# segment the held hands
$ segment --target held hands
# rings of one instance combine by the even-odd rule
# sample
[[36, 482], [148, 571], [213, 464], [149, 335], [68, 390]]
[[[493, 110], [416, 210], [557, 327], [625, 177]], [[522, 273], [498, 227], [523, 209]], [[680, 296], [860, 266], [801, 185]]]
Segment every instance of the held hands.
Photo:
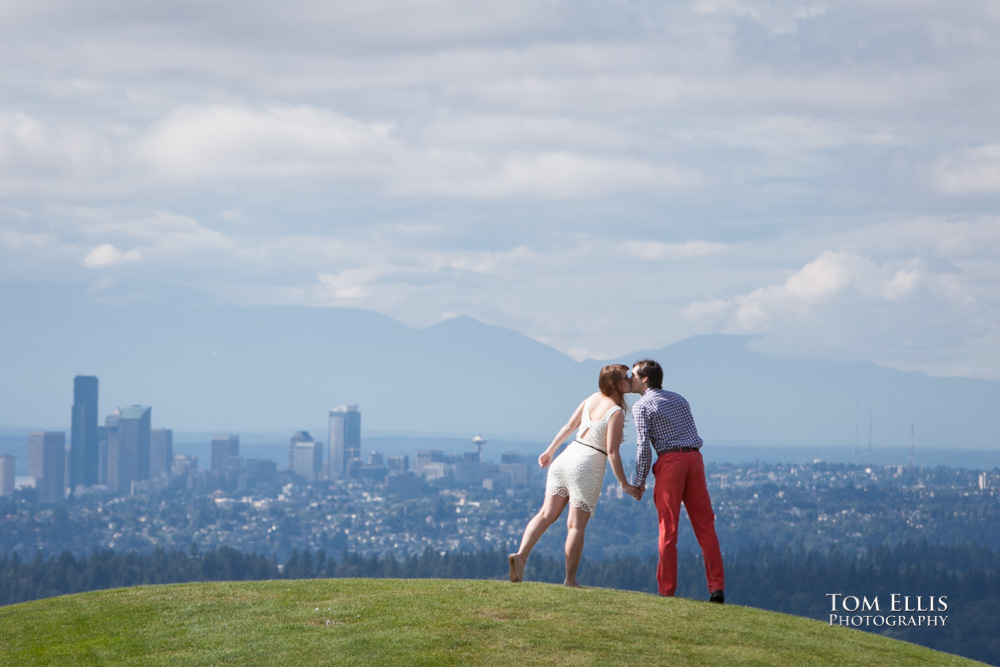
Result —
[[627, 483], [623, 483], [622, 487], [625, 493], [633, 497], [637, 500], [641, 500], [645, 487], [636, 487], [631, 485]]

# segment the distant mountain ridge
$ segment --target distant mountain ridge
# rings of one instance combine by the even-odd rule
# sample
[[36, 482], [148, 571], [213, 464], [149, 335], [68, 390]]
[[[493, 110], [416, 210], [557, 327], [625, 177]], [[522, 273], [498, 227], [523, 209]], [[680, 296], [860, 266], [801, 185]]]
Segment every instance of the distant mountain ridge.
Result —
[[513, 331], [460, 316], [419, 330], [374, 312], [348, 308], [244, 307], [206, 303], [204, 299], [175, 294], [118, 303], [99, 303], [61, 287], [38, 285], [4, 285], [0, 293], [0, 427], [48, 428], [69, 425], [73, 375], [99, 376], [101, 418], [116, 406], [134, 404], [153, 405], [153, 426], [190, 431], [293, 431], [325, 425], [327, 412], [338, 405], [360, 405], [364, 428], [387, 431], [549, 439], [583, 397], [595, 389], [599, 367], [616, 360], [628, 364], [645, 355], [658, 359], [666, 370], [665, 387], [683, 393], [691, 403], [703, 437], [709, 442], [786, 445], [834, 444], [867, 446], [869, 413], [875, 445], [909, 446], [912, 432], [917, 446], [984, 448], [998, 444], [992, 408], [1000, 402], [1000, 382], [937, 378], [883, 368], [868, 362], [832, 362], [763, 356], [748, 350], [751, 338], [719, 335], [697, 336], [657, 350], [642, 351], [611, 361], [575, 361], [556, 350]]

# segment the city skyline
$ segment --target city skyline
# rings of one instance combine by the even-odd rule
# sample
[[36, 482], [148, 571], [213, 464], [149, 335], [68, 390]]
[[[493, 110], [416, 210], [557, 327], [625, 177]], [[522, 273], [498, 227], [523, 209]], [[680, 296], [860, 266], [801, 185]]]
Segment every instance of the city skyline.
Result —
[[[329, 431], [325, 448], [329, 458], [324, 458], [324, 447], [304, 430], [295, 431], [286, 445], [287, 469], [309, 482], [369, 476], [409, 470], [408, 455], [414, 455], [415, 469], [432, 478], [441, 476], [454, 465], [455, 478], [469, 480], [488, 473], [468, 464], [478, 464], [486, 440], [480, 434], [456, 444], [455, 438], [444, 438], [443, 444], [436, 444], [434, 438], [425, 438], [422, 444], [408, 448], [391, 445], [391, 438], [375, 437], [376, 445], [369, 445], [367, 460], [362, 449], [360, 409], [357, 405], [335, 407], [329, 411]], [[185, 454], [173, 455], [173, 429], [151, 427], [151, 406], [132, 405], [114, 410], [106, 416], [104, 426], [98, 427], [99, 459], [99, 478], [96, 484], [118, 492], [133, 493], [135, 484], [199, 471], [198, 456], [190, 454], [191, 440], [185, 441]], [[272, 480], [282, 457], [274, 444], [268, 452], [258, 442], [253, 446], [257, 456], [241, 456], [239, 434], [205, 436], [205, 460], [210, 472], [226, 477], [234, 485], [239, 479]], [[85, 492], [88, 485], [72, 484], [73, 453], [64, 431], [32, 431], [27, 433], [30, 477], [39, 474], [36, 484], [45, 477], [43, 491], [45, 497], [54, 498], [53, 475], [45, 475], [42, 469], [64, 464], [65, 494]], [[851, 457], [839, 456], [845, 462], [875, 464], [871, 436], [871, 412], [866, 416], [867, 446], [862, 452], [860, 403], [855, 418], [855, 438]], [[73, 416], [80, 414], [79, 404], [96, 398], [97, 377], [77, 375], [74, 379]], [[533, 454], [538, 444], [528, 441], [498, 452], [502, 471], [508, 458]], [[915, 428], [911, 420], [909, 446], [904, 450], [896, 448], [897, 463], [904, 461], [911, 469], [916, 463]], [[3, 456], [4, 475], [13, 475], [17, 459], [1, 452]], [[63, 456], [57, 465], [50, 452], [57, 441], [63, 442]], [[970, 458], [965, 464], [989, 470], [997, 463], [972, 463]], [[524, 475], [507, 469], [506, 474], [522, 480]], [[945, 465], [964, 465], [946, 457]], [[330, 463], [339, 460], [344, 463], [338, 475], [337, 466]], [[962, 450], [953, 452], [968, 458], [971, 452]], [[465, 448], [476, 447], [475, 456]], [[456, 448], [449, 456], [442, 450]], [[81, 399], [80, 387], [88, 387]], [[738, 455], [734, 460], [749, 460]], [[893, 463], [883, 459], [877, 464]], [[403, 442], [415, 440], [404, 436]], [[921, 458], [928, 453], [920, 449]]]
[[[32, 430], [28, 435], [28, 476], [41, 501], [50, 502], [98, 488], [129, 495], [148, 481], [160, 482], [176, 475], [198, 472], [197, 457], [173, 454], [173, 429], [152, 426], [152, 407], [137, 404], [116, 408], [106, 416], [103, 427], [97, 425], [99, 377], [95, 376], [76, 376], [73, 380], [72, 426], [70, 430], [70, 445], [66, 441], [66, 432]], [[367, 466], [361, 458], [361, 413], [357, 405], [334, 407], [329, 413], [328, 460], [324, 460], [324, 447], [304, 431], [298, 431], [290, 438], [287, 471], [296, 473], [308, 482], [354, 478], [371, 468], [405, 472], [408, 468], [404, 457], [391, 457], [388, 468], [381, 454], [373, 452]], [[223, 487], [256, 482], [272, 483], [277, 469], [274, 461], [241, 457], [239, 434], [215, 435], [210, 438], [209, 472], [223, 480]], [[0, 497], [12, 494], [15, 488], [16, 457], [0, 452]]]

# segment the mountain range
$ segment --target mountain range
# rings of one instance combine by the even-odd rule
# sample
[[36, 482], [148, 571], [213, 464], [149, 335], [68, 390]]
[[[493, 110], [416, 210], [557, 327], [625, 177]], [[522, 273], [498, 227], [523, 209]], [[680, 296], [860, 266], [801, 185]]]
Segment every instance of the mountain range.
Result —
[[0, 428], [68, 428], [74, 375], [99, 376], [101, 418], [116, 407], [134, 404], [152, 405], [153, 426], [178, 430], [228, 432], [317, 430], [325, 438], [327, 412], [338, 405], [359, 405], [366, 431], [549, 440], [584, 397], [595, 390], [601, 365], [652, 356], [665, 366], [665, 388], [681, 392], [690, 402], [703, 437], [716, 443], [772, 445], [836, 445], [923, 446], [968, 449], [994, 448], [999, 440], [992, 410], [1000, 401], [1000, 382], [937, 377], [885, 368], [873, 363], [781, 358], [752, 352], [752, 337], [717, 335], [698, 336], [658, 349], [637, 351], [619, 359], [576, 361], [556, 350], [513, 331], [459, 316], [419, 330], [374, 312], [348, 308], [242, 307], [212, 303], [200, 296], [174, 292], [153, 297], [104, 302], [64, 286], [36, 284], [4, 285], [0, 293]]

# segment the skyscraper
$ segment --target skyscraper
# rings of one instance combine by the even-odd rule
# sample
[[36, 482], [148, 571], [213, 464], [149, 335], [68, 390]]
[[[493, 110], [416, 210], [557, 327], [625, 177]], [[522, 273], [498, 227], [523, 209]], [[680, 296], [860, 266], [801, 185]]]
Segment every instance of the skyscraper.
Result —
[[332, 409], [329, 414], [329, 477], [334, 480], [346, 478], [352, 460], [360, 459], [361, 423], [361, 414], [357, 406], [343, 406]]
[[29, 475], [35, 479], [35, 487], [38, 494], [38, 499], [44, 503], [65, 499], [65, 465], [66, 457], [65, 432], [47, 432], [37, 431], [29, 433]]
[[108, 450], [108, 486], [113, 490], [121, 492], [131, 492], [132, 482], [149, 479], [151, 407], [134, 405], [120, 410], [117, 432], [117, 438], [109, 437]]
[[211, 442], [211, 471], [217, 473], [224, 473], [238, 467], [239, 447], [239, 435], [221, 435], [219, 436], [213, 436]]
[[118, 424], [120, 417], [120, 411], [116, 409], [106, 416], [104, 425], [98, 427], [99, 466], [98, 483], [111, 488], [109, 481], [113, 465], [110, 460], [110, 453], [113, 447], [117, 452], [118, 442]]
[[75, 376], [74, 381], [74, 399], [72, 407], [70, 449], [70, 488], [74, 489], [77, 485], [92, 486], [99, 483], [98, 407], [98, 378], [94, 376]]
[[290, 440], [290, 456], [291, 470], [309, 481], [314, 481], [319, 478], [322, 468], [322, 449], [320, 444], [315, 442], [308, 432], [300, 431], [294, 434]]
[[16, 460], [13, 456], [7, 455], [0, 455], [0, 497], [6, 497], [12, 495], [15, 487], [15, 474]]
[[150, 430], [150, 444], [149, 479], [155, 479], [170, 475], [173, 463], [172, 436], [172, 430], [163, 428]]

